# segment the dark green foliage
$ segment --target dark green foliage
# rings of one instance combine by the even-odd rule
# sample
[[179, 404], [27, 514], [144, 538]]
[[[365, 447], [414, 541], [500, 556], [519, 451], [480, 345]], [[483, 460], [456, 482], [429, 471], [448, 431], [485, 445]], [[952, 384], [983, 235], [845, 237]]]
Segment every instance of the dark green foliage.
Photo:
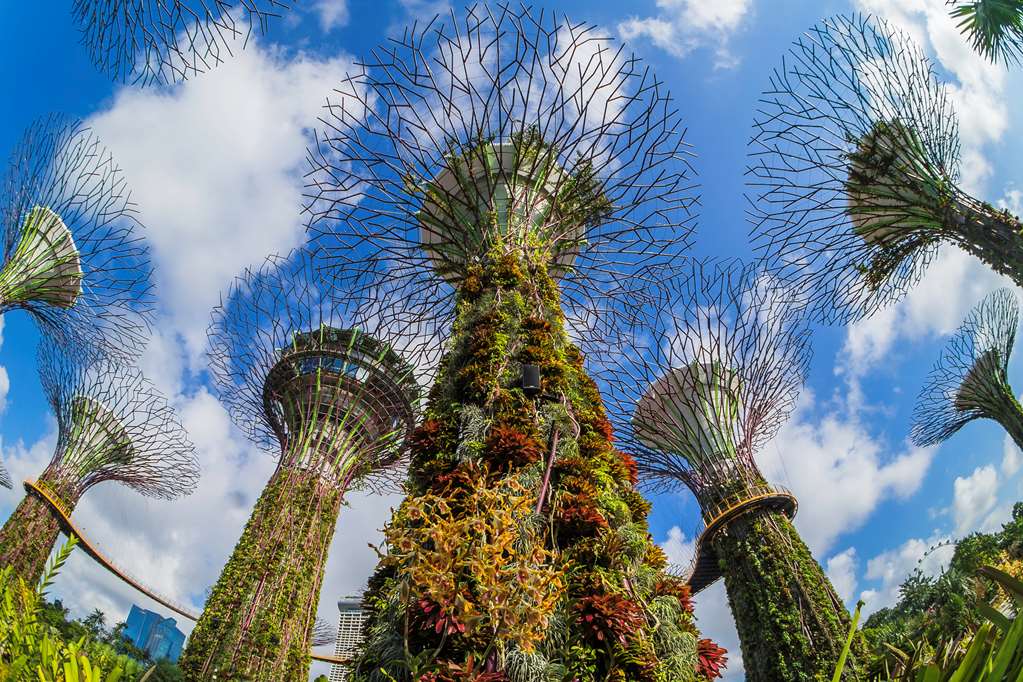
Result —
[[980, 55], [993, 62], [1018, 63], [1023, 55], [1023, 2], [1019, 0], [974, 0], [967, 2], [958, 2], [950, 13], [953, 19], [957, 20], [957, 25], [974, 48]]
[[871, 672], [878, 674], [893, 661], [894, 655], [888, 647], [894, 647], [902, 651], [911, 651], [920, 645], [938, 650], [974, 631], [987, 620], [977, 601], [989, 602], [996, 598], [999, 589], [997, 583], [976, 576], [982, 566], [1023, 561], [1023, 502], [1014, 506], [1012, 520], [996, 533], [974, 533], [959, 541], [947, 568], [937, 577], [926, 576], [918, 569], [904, 581], [900, 588], [900, 599], [895, 605], [875, 612], [865, 621], [863, 633], [873, 653]]
[[[0, 529], [0, 567], [9, 566], [28, 584], [33, 585], [39, 580], [45, 570], [46, 562], [57, 540], [60, 530], [59, 522], [47, 504], [33, 493], [28, 492]], [[78, 500], [78, 494], [69, 486], [62, 486], [50, 467], [46, 470], [36, 483], [51, 491], [69, 514]]]
[[[845, 643], [849, 626], [848, 613], [823, 571], [786, 516], [778, 511], [765, 511], [740, 517], [715, 536], [713, 542], [726, 583], [732, 612], [743, 616], [736, 619], [747, 677], [752, 682], [829, 679]], [[853, 644], [853, 654], [842, 679], [855, 680], [860, 673], [857, 661], [862, 654], [862, 642]]]
[[308, 674], [310, 641], [323, 573], [323, 562], [333, 534], [343, 494], [310, 470], [279, 468], [264, 490], [189, 639], [179, 665], [188, 679], [208, 679], [215, 671], [219, 680], [304, 680]]
[[[489, 261], [470, 268], [459, 289], [456, 320], [441, 372], [431, 392], [421, 424], [413, 436], [409, 495], [388, 526], [389, 537], [403, 538], [405, 547], [425, 527], [420, 500], [445, 505], [455, 520], [483, 490], [525, 490], [536, 496], [527, 508], [540, 510], [523, 517], [519, 543], [541, 542], [549, 563], [542, 568], [560, 576], [561, 594], [555, 601], [534, 600], [536, 610], [519, 621], [533, 628], [541, 622], [546, 636], [534, 646], [527, 630], [494, 632], [482, 626], [494, 618], [473, 616], [486, 604], [485, 596], [507, 589], [486, 566], [467, 567], [450, 574], [456, 595], [480, 605], [440, 604], [421, 595], [441, 591], [435, 584], [418, 584], [403, 566], [387, 560], [370, 580], [364, 603], [370, 614], [365, 647], [354, 678], [363, 682], [455, 680], [617, 682], [683, 682], [697, 679], [697, 634], [686, 591], [663, 573], [665, 558], [650, 538], [644, 521], [650, 505], [635, 490], [635, 462], [612, 447], [611, 430], [596, 386], [583, 370], [582, 356], [565, 335], [556, 286], [546, 272], [495, 244]], [[540, 366], [541, 395], [534, 403], [520, 388], [522, 363]], [[428, 549], [457, 539], [424, 534], [420, 543]], [[550, 485], [541, 482], [550, 462]]]

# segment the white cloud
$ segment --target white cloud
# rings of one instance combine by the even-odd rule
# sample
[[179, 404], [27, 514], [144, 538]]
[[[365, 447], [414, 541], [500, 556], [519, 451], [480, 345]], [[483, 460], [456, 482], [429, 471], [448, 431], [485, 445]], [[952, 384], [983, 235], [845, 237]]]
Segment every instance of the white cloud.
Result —
[[350, 14], [348, 4], [348, 0], [317, 0], [312, 7], [318, 15], [321, 27], [325, 32], [338, 28], [346, 26], [350, 18]]
[[732, 68], [739, 62], [729, 49], [730, 38], [740, 27], [752, 8], [752, 0], [720, 0], [716, 2], [703, 2], [699, 0], [657, 0], [658, 15], [644, 18], [632, 17], [618, 25], [618, 32], [624, 40], [645, 38], [677, 57], [684, 57], [698, 48], [710, 45], [715, 49], [715, 68]]
[[679, 526], [674, 526], [668, 530], [668, 539], [660, 545], [669, 559], [669, 563], [675, 566], [683, 568], [688, 567], [695, 554], [697, 537], [694, 537], [687, 540], [685, 534]]
[[883, 500], [891, 498], [905, 499], [917, 491], [931, 462], [933, 450], [917, 448], [906, 442], [899, 454], [889, 455], [886, 445], [867, 431], [855, 412], [830, 412], [819, 417], [812, 413], [814, 397], [811, 391], [804, 390], [794, 415], [757, 459], [769, 480], [788, 486], [799, 500], [800, 508], [795, 523], [803, 538], [816, 555], [824, 553], [841, 534], [853, 531], [863, 523]]
[[968, 477], [956, 477], [953, 485], [954, 493], [953, 511], [957, 534], [962, 535], [976, 529], [979, 525], [986, 530], [990, 530], [990, 523], [979, 524], [997, 505], [997, 493], [999, 485], [998, 474], [993, 466], [987, 465], [976, 469]]
[[109, 108], [96, 114], [90, 121], [127, 174], [153, 249], [159, 297], [168, 318], [159, 327], [168, 338], [180, 333], [193, 360], [204, 345], [209, 312], [232, 277], [246, 266], [260, 263], [270, 252], [287, 250], [303, 242], [304, 234], [301, 212], [304, 162], [309, 133], [328, 94], [352, 63], [346, 55], [321, 61], [300, 54], [289, 60], [274, 49], [255, 44], [211, 72], [168, 90], [121, 88]]
[[857, 553], [855, 547], [851, 547], [829, 558], [826, 563], [826, 575], [843, 601], [847, 603], [853, 599], [857, 585], [856, 571], [858, 566]]
[[1020, 469], [1021, 461], [1021, 452], [1010, 435], [1006, 434], [1003, 440], [1003, 457], [1001, 465], [1001, 471], [1007, 477], [1011, 477]]
[[987, 62], [972, 49], [951, 17], [945, 0], [857, 0], [856, 4], [864, 11], [876, 14], [893, 22], [906, 31], [938, 61], [956, 80], [950, 84], [950, 92], [958, 113], [963, 165], [962, 183], [968, 191], [980, 192], [993, 171], [982, 153], [984, 147], [1000, 140], [1008, 128], [1008, 110], [1005, 94], [1006, 73], [1004, 68]]
[[927, 576], [934, 576], [940, 573], [947, 565], [954, 551], [954, 546], [949, 544], [947, 536], [935, 535], [926, 540], [917, 538], [909, 539], [897, 548], [884, 552], [868, 560], [865, 578], [869, 580], [880, 580], [880, 586], [863, 591], [860, 598], [865, 602], [863, 613], [864, 617], [880, 609], [894, 604], [899, 599], [899, 589], [902, 583], [917, 567]]

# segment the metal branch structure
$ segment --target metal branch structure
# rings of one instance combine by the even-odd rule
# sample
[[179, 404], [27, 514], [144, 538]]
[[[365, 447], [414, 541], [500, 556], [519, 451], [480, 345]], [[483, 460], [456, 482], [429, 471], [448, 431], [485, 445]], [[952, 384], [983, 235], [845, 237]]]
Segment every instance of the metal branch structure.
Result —
[[31, 314], [45, 334], [61, 344], [82, 350], [92, 348], [106, 355], [128, 357], [139, 353], [147, 338], [153, 309], [148, 251], [123, 174], [95, 135], [78, 120], [56, 115], [39, 119], [29, 128], [12, 154], [0, 202], [0, 224], [3, 230], [3, 259], [0, 268], [0, 314], [19, 308]]
[[189, 640], [180, 663], [187, 676], [198, 680], [228, 673], [255, 679], [306, 679], [310, 663], [309, 649], [315, 635], [315, 616], [327, 553], [346, 492], [361, 487], [379, 489], [404, 478], [405, 443], [418, 413], [421, 391], [440, 355], [439, 341], [427, 322], [384, 320], [370, 314], [380, 306], [400, 310], [400, 299], [373, 299], [374, 292], [342, 287], [340, 277], [325, 283], [314, 253], [300, 249], [283, 258], [271, 257], [261, 268], [243, 273], [214, 312], [209, 330], [209, 360], [216, 387], [234, 422], [258, 445], [279, 457], [279, 465], [262, 493], [244, 531], [220, 577]]
[[[194, 449], [170, 404], [136, 367], [108, 358], [95, 359], [87, 354], [63, 350], [49, 341], [40, 346], [39, 359], [43, 387], [56, 418], [58, 431], [54, 456], [33, 485], [44, 490], [69, 516], [85, 492], [103, 481], [116, 481], [148, 497], [171, 499], [192, 493], [200, 473]], [[38, 581], [61, 527], [43, 500], [31, 493], [25, 497], [0, 530], [0, 565], [11, 565], [30, 585]]]
[[699, 502], [705, 525], [689, 585], [695, 593], [723, 575], [739, 633], [748, 680], [812, 679], [831, 674], [844, 645], [849, 621], [848, 612], [792, 524], [797, 502], [790, 493], [767, 482], [754, 457], [790, 415], [805, 377], [810, 355], [808, 326], [790, 291], [755, 265], [707, 261], [680, 268], [666, 281], [656, 304], [648, 310], [645, 324], [629, 332], [636, 342], [599, 355], [599, 375], [620, 447], [636, 459], [641, 479], [653, 490], [666, 491], [688, 488]]
[[1008, 382], [1007, 369], [1019, 322], [1019, 301], [1011, 289], [1003, 288], [991, 293], [976, 306], [946, 345], [919, 396], [914, 412], [912, 439], [917, 446], [935, 445], [949, 438], [970, 421], [979, 418], [987, 418], [998, 422], [1010, 435], [1019, 447], [1023, 447], [1023, 410]]
[[842, 323], [865, 316], [903, 296], [922, 276], [941, 244], [951, 244], [981, 259], [993, 269], [1023, 285], [1023, 228], [1017, 218], [970, 196], [958, 187], [959, 147], [957, 120], [945, 87], [936, 79], [931, 63], [907, 35], [882, 20], [853, 15], [833, 17], [816, 26], [794, 43], [761, 98], [750, 148], [749, 181], [754, 244], [777, 276], [802, 284], [814, 319]]
[[254, 31], [265, 35], [272, 20], [291, 7], [291, 0], [74, 0], [73, 17], [80, 30], [83, 43], [96, 67], [115, 80], [142, 85], [175, 83], [210, 70], [229, 58], [235, 49], [243, 49]]
[[349, 258], [353, 250], [376, 264], [379, 280], [440, 318], [454, 319], [453, 291], [472, 278], [496, 247], [543, 264], [557, 280], [568, 317], [590, 322], [603, 299], [626, 296], [621, 285], [650, 264], [670, 262], [687, 246], [696, 199], [690, 151], [675, 100], [643, 63], [595, 27], [523, 8], [471, 6], [460, 19], [453, 15], [407, 29], [401, 38], [381, 47], [342, 82], [328, 101], [321, 140], [311, 151], [307, 190], [311, 235], [328, 252]]
[[655, 272], [676, 260], [687, 246], [695, 199], [689, 151], [675, 101], [648, 68], [599, 29], [525, 7], [475, 6], [416, 26], [378, 50], [338, 87], [323, 116], [324, 130], [311, 152], [307, 188], [311, 234], [336, 275], [364, 263], [367, 287], [389, 292], [450, 336], [420, 424], [413, 435], [408, 495], [385, 529], [386, 550], [364, 596], [367, 638], [351, 679], [370, 681], [436, 679], [695, 679], [699, 640], [684, 582], [665, 573], [666, 559], [650, 538], [645, 519], [650, 507], [636, 490], [632, 460], [614, 449], [600, 397], [571, 338], [592, 340], [632, 321], [650, 295]]

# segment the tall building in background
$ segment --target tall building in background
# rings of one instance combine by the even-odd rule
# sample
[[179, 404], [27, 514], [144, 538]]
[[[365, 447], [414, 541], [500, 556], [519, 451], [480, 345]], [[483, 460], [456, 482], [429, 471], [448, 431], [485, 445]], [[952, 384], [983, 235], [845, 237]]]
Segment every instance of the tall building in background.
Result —
[[[334, 655], [340, 658], [354, 658], [357, 653], [357, 649], [363, 640], [363, 625], [366, 620], [366, 614], [361, 607], [361, 596], [344, 596], [337, 602], [340, 613], [337, 638]], [[350, 669], [347, 665], [336, 664], [332, 666], [329, 681], [334, 682], [346, 682]]]
[[148, 654], [152, 660], [167, 659], [174, 663], [178, 661], [186, 636], [177, 628], [175, 618], [164, 618], [157, 613], [132, 605], [124, 631], [124, 636], [131, 641], [134, 645]]

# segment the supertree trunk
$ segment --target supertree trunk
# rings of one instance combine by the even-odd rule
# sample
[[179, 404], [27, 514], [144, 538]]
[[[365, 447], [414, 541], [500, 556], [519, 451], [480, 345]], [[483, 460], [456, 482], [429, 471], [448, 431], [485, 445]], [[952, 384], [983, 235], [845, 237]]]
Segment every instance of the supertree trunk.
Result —
[[310, 641], [323, 574], [323, 564], [333, 535], [344, 492], [322, 480], [316, 471], [281, 465], [266, 486], [243, 533], [208, 600], [179, 665], [189, 680], [278, 680], [305, 680], [308, 674]]
[[[26, 581], [30, 586], [34, 586], [42, 576], [49, 556], [60, 532], [60, 523], [48, 504], [31, 491], [22, 500], [0, 530], [0, 566], [12, 566], [15, 573]], [[58, 469], [51, 465], [45, 470], [36, 483], [41, 488], [47, 491], [64, 509], [70, 516], [81, 495], [74, 485], [63, 482]]]
[[[364, 598], [370, 614], [364, 651], [354, 677], [359, 680], [454, 680], [481, 673], [496, 681], [549, 679], [610, 680], [695, 680], [697, 639], [684, 586], [663, 573], [665, 558], [650, 539], [645, 521], [649, 505], [635, 490], [635, 464], [611, 445], [611, 431], [596, 387], [582, 368], [582, 358], [565, 333], [555, 284], [545, 272], [517, 255], [494, 249], [485, 263], [461, 283], [451, 341], [419, 428], [413, 436], [409, 495], [385, 530], [388, 548]], [[540, 382], [536, 392], [524, 390], [523, 365], [539, 366]], [[649, 617], [648, 607], [658, 610], [658, 618]]]
[[1018, 285], [1023, 286], [1023, 226], [1018, 219], [1007, 211], [999, 211], [990, 205], [972, 198], [963, 196], [953, 202], [945, 216], [945, 224], [953, 240], [964, 250], [978, 258], [997, 272], [1010, 278]]
[[[751, 682], [830, 679], [848, 634], [850, 624], [847, 611], [821, 567], [814, 558], [787, 516], [781, 511], [763, 509], [741, 516], [714, 537], [713, 546], [723, 572], [730, 605], [736, 621], [747, 677]], [[858, 660], [862, 660], [861, 642], [857, 638], [843, 677], [848, 680], [859, 679]]]

